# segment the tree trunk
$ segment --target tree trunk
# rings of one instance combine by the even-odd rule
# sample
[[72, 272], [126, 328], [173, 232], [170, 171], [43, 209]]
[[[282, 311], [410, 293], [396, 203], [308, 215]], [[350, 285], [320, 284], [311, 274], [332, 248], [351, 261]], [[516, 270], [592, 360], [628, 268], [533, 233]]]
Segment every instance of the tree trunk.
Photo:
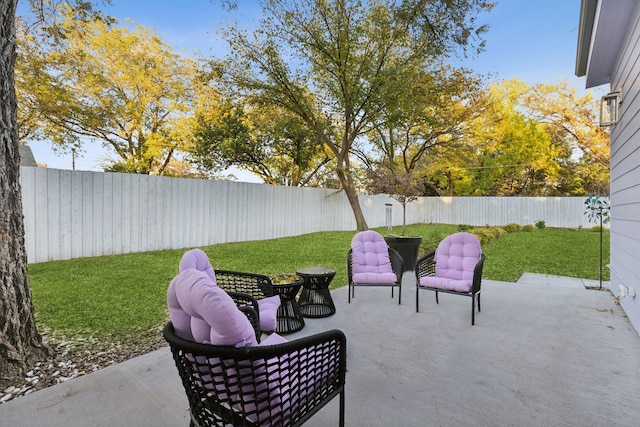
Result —
[[13, 73], [15, 60], [16, 36], [15, 17], [17, 0], [3, 0], [0, 4], [0, 389], [22, 377], [28, 368], [35, 362], [50, 354], [51, 350], [44, 344], [36, 328], [33, 308], [27, 273], [27, 263], [25, 246], [23, 216], [19, 178], [20, 168], [20, 158], [18, 150], [18, 132], [16, 114], [16, 99]]
[[337, 174], [352, 209], [356, 221], [357, 231], [363, 231], [368, 229], [368, 227], [359, 203], [358, 194], [353, 182], [353, 180], [349, 172], [345, 172], [339, 169]]

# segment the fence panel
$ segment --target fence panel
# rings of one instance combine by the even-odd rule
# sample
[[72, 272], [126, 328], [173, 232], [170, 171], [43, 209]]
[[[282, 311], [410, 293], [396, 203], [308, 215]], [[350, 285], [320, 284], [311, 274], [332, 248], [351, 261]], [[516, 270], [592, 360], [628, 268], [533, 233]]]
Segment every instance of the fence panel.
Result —
[[[146, 176], [142, 175], [62, 170], [44, 168], [20, 167], [25, 229], [25, 242], [29, 263], [54, 260], [202, 246], [230, 242], [278, 238], [323, 231], [356, 230], [356, 225], [351, 208], [343, 192], [327, 189], [286, 187], [273, 185]], [[502, 197], [424, 197], [407, 205], [407, 223], [442, 223], [480, 226], [513, 223], [524, 225], [543, 220], [550, 227], [590, 227], [584, 212], [584, 198]], [[368, 227], [383, 227], [385, 223], [385, 204], [392, 204], [392, 222], [395, 227], [402, 226], [403, 214], [401, 205], [387, 195], [361, 194], [359, 199]]]

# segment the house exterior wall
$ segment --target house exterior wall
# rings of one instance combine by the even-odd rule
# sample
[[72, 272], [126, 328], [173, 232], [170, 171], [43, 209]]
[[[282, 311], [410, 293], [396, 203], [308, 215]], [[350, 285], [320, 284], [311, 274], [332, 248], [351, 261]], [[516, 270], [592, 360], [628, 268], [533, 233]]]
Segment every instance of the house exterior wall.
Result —
[[[610, 85], [612, 91], [622, 90], [622, 102], [620, 108], [620, 121], [611, 128], [610, 162], [611, 190], [611, 286], [613, 293], [620, 297], [620, 303], [636, 329], [640, 332], [640, 150], [640, 2], [637, 2], [626, 36], [614, 63]], [[632, 287], [638, 296], [620, 296], [620, 285]]]
[[20, 161], [20, 165], [23, 166], [37, 167], [37, 163], [30, 147], [26, 145], [19, 145]]

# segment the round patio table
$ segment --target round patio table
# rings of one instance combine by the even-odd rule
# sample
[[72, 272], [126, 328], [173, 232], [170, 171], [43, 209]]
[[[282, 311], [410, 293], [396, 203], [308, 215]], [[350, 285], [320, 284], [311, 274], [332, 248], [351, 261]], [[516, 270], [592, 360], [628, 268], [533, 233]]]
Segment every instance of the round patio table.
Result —
[[323, 267], [310, 267], [302, 269], [296, 271], [296, 274], [303, 279], [303, 287], [298, 302], [302, 316], [310, 318], [319, 318], [331, 316], [336, 312], [335, 306], [329, 290], [329, 285], [337, 271]]
[[303, 283], [303, 279], [299, 278], [294, 278], [290, 283], [280, 283], [274, 282], [273, 287], [274, 293], [280, 296], [281, 303], [277, 311], [277, 322], [276, 333], [285, 334], [296, 332], [302, 329], [306, 325], [297, 302], [296, 297]]

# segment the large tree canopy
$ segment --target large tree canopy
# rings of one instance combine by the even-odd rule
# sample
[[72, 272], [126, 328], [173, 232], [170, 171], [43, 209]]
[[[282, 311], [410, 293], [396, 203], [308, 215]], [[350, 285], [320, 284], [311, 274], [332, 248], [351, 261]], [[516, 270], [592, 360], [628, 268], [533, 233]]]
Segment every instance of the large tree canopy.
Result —
[[252, 104], [276, 105], [300, 120], [333, 153], [338, 180], [352, 207], [358, 230], [366, 229], [367, 225], [358, 201], [350, 155], [355, 141], [383, 124], [386, 111], [395, 107], [419, 83], [410, 78], [419, 70], [425, 69], [435, 58], [454, 53], [474, 52], [482, 46], [481, 34], [487, 29], [476, 22], [479, 11], [491, 9], [492, 4], [478, 0], [388, 1], [380, 0], [368, 1], [267, 0], [262, 3], [263, 19], [252, 37], [232, 26], [226, 34], [232, 48], [225, 69], [233, 87], [239, 89]]
[[516, 79], [490, 84], [486, 90], [487, 102], [483, 112], [465, 132], [465, 150], [443, 151], [442, 147], [436, 147], [431, 164], [425, 164], [420, 172], [438, 189], [448, 189], [448, 195], [514, 195], [547, 196], [585, 195], [591, 192], [608, 193], [608, 154], [607, 133], [595, 125], [596, 117], [591, 93], [580, 97], [563, 82], [556, 84], [541, 84], [529, 85]]
[[239, 107], [232, 102], [218, 99], [217, 107], [197, 112], [194, 129], [191, 156], [194, 162], [204, 169], [211, 170], [219, 170], [233, 166], [249, 171], [258, 176], [267, 184], [294, 186], [327, 186], [327, 165], [333, 158], [322, 142], [316, 140], [316, 135], [297, 118], [290, 113], [275, 106], [264, 107], [256, 106]]
[[476, 194], [501, 195], [544, 195], [547, 186], [553, 186], [559, 167], [557, 159], [561, 153], [551, 142], [543, 124], [519, 111], [517, 105], [522, 90], [528, 87], [523, 83], [504, 86], [493, 84], [488, 88], [492, 107], [482, 121], [477, 120], [474, 138], [477, 149], [476, 163], [477, 169], [470, 170], [474, 178], [469, 189]]
[[521, 99], [521, 104], [530, 116], [541, 123], [545, 124], [552, 143], [556, 147], [567, 152], [568, 161], [563, 164], [562, 179], [556, 195], [586, 195], [590, 193], [609, 194], [609, 131], [597, 125], [598, 115], [592, 92], [581, 95], [564, 80], [555, 84], [549, 83], [541, 83], [531, 86]]
[[107, 170], [140, 173], [163, 174], [176, 152], [188, 143], [189, 131], [181, 124], [191, 112], [192, 88], [195, 65], [177, 55], [151, 30], [138, 26], [132, 28], [112, 25], [111, 20], [101, 18], [85, 20], [80, 19], [78, 10], [63, 5], [58, 9], [62, 20], [54, 27], [41, 28], [39, 32], [22, 32], [17, 71], [18, 92], [21, 100], [19, 114], [23, 137], [47, 137], [60, 147], [81, 148], [83, 138], [91, 138], [101, 142], [115, 156], [105, 164]]
[[368, 166], [373, 165], [387, 169], [391, 172], [415, 174], [418, 169], [434, 161], [434, 154], [445, 151], [455, 151], [462, 156], [469, 147], [468, 135], [471, 124], [486, 113], [487, 104], [482, 85], [482, 78], [465, 69], [455, 69], [441, 64], [437, 64], [426, 70], [419, 70], [420, 75], [413, 77], [414, 88], [401, 99], [395, 110], [387, 110], [384, 122], [368, 135], [369, 145], [366, 150], [357, 150], [358, 157]]

